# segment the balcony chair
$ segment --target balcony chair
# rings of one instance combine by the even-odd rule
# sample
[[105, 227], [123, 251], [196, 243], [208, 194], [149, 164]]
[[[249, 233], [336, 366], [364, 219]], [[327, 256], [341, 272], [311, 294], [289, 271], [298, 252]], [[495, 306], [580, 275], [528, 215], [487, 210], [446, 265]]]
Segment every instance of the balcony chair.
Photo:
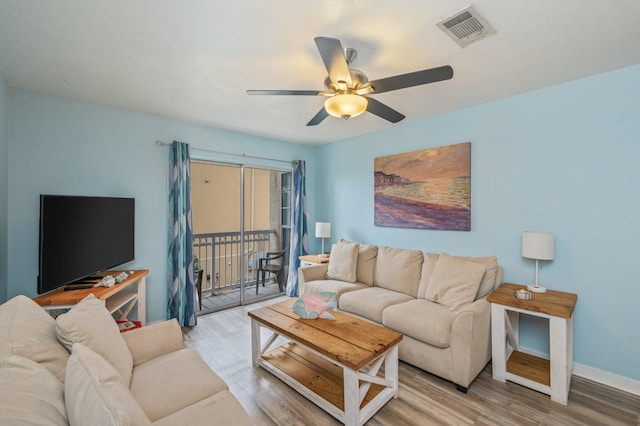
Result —
[[[265, 286], [266, 272], [276, 274], [278, 284], [280, 292], [284, 290], [284, 256], [287, 250], [286, 248], [281, 251], [275, 252], [267, 252], [265, 256], [259, 258], [258, 267], [256, 278], [256, 294], [258, 294], [259, 285], [261, 281], [263, 287]], [[282, 259], [277, 263], [272, 262]]]

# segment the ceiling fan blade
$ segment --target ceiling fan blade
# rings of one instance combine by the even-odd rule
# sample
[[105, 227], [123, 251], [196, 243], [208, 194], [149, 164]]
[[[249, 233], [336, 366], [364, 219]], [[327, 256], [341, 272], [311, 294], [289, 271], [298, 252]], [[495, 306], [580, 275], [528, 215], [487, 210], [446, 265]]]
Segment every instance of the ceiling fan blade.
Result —
[[325, 93], [320, 91], [314, 90], [247, 90], [247, 95], [292, 95], [313, 96]]
[[392, 123], [396, 123], [404, 119], [405, 116], [384, 104], [371, 97], [367, 97], [368, 104], [367, 107], [367, 111], [384, 119]]
[[453, 76], [453, 71], [452, 67], [447, 65], [435, 68], [389, 77], [368, 82], [368, 85], [373, 86], [373, 93], [380, 93], [431, 83], [439, 81], [451, 79]]
[[335, 83], [342, 82], [346, 83], [350, 87], [352, 83], [351, 77], [348, 66], [341, 43], [338, 39], [323, 37], [316, 37], [315, 40], [317, 47], [327, 70], [330, 80]]
[[324, 119], [328, 117], [329, 114], [327, 112], [324, 107], [307, 123], [307, 126], [314, 126], [320, 124]]

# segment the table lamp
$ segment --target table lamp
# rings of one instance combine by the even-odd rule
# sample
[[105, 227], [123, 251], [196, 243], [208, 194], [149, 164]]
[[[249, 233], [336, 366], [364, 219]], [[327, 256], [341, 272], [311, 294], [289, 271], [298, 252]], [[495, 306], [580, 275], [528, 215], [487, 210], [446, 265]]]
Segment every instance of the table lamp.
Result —
[[529, 285], [527, 290], [534, 292], [541, 293], [546, 292], [546, 288], [538, 285], [539, 267], [539, 260], [554, 260], [554, 234], [547, 232], [522, 232], [522, 256], [526, 258], [536, 259], [535, 285]]
[[327, 257], [327, 255], [324, 251], [324, 238], [329, 238], [331, 233], [331, 224], [324, 222], [316, 222], [316, 238], [321, 238], [322, 242], [322, 250], [319, 256], [322, 257]]

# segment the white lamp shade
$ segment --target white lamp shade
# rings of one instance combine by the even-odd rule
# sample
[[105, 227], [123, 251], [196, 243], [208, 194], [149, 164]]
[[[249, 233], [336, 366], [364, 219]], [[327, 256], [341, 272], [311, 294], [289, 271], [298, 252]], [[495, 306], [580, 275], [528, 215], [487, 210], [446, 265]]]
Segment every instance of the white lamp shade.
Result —
[[316, 238], [329, 238], [331, 233], [331, 225], [330, 223], [322, 222], [317, 222], [316, 225]]
[[522, 257], [541, 260], [553, 260], [555, 255], [554, 244], [554, 234], [547, 232], [522, 232]]

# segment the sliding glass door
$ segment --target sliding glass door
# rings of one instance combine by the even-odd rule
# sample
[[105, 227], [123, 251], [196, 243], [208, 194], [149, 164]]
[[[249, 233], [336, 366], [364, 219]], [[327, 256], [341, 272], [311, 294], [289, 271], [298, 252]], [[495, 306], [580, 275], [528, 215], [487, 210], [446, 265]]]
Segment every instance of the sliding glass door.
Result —
[[192, 160], [191, 164], [194, 241], [194, 254], [202, 271], [202, 304], [201, 313], [224, 309], [283, 294], [288, 266], [288, 253], [271, 260], [288, 248], [290, 225], [290, 171], [285, 171]]

